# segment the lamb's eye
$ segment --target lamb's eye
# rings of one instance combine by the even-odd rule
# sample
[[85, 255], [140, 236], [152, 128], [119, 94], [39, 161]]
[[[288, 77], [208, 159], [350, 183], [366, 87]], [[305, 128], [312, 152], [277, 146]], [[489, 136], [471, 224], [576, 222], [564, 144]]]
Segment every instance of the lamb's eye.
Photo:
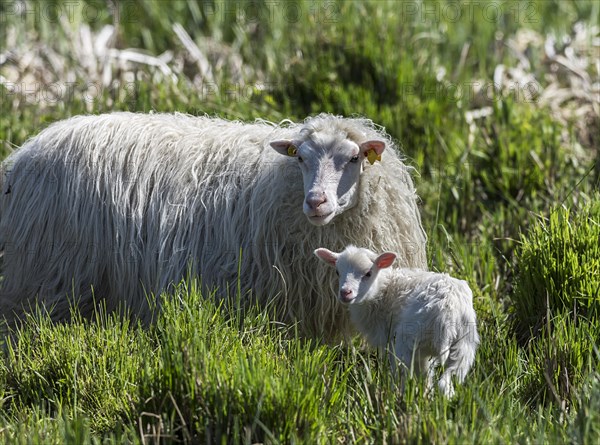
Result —
[[371, 277], [371, 271], [367, 272], [364, 276], [367, 278]]
[[303, 162], [303, 158], [299, 156], [298, 155], [298, 160], [301, 164]]
[[339, 272], [336, 270], [335, 272], [338, 277], [339, 277]]
[[350, 162], [354, 163], [358, 162], [359, 158], [358, 154], [357, 156], [352, 157], [350, 160]]

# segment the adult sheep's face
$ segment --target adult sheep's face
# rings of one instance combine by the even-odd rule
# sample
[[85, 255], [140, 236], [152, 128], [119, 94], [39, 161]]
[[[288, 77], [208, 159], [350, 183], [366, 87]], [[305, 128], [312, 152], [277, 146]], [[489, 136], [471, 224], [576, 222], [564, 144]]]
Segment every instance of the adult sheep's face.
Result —
[[376, 140], [366, 141], [359, 145], [348, 139], [342, 141], [334, 140], [327, 142], [314, 138], [305, 141], [283, 140], [271, 142], [271, 146], [281, 154], [295, 158], [303, 176], [304, 190], [303, 212], [312, 224], [319, 226], [328, 224], [338, 215], [355, 206], [358, 199], [358, 189], [360, 178], [366, 158], [372, 162], [379, 157], [385, 148], [385, 142]]

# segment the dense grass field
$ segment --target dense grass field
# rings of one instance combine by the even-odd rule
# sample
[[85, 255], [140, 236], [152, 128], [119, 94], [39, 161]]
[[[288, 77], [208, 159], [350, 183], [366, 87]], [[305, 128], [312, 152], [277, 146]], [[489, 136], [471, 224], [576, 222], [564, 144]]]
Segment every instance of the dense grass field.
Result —
[[258, 309], [242, 314], [225, 311], [200, 294], [195, 279], [182, 283], [175, 294], [161, 296], [166, 308], [154, 325], [144, 329], [112, 314], [98, 313], [96, 319], [53, 325], [41, 314], [32, 314], [22, 328], [0, 342], [0, 443], [524, 443], [600, 443], [600, 95], [600, 4], [593, 1], [456, 2], [452, 1], [206, 1], [77, 1], [62, 2], [4, 1], [0, 3], [0, 159], [52, 122], [77, 114], [115, 111], [177, 111], [239, 119], [298, 120], [320, 112], [366, 116], [382, 126], [397, 140], [414, 171], [428, 243], [429, 267], [467, 280], [473, 288], [481, 342], [475, 366], [453, 400], [423, 396], [423, 382], [415, 379], [400, 391], [385, 364], [358, 341], [331, 345], [296, 337], [293, 326], [280, 326]]

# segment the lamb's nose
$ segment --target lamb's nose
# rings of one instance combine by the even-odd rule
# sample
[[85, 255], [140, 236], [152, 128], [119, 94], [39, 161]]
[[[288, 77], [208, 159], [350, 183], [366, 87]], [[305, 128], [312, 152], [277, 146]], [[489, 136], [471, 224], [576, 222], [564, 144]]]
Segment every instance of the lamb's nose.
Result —
[[306, 199], [306, 200], [307, 205], [313, 210], [317, 210], [316, 209], [327, 201], [325, 194], [326, 193], [311, 193]]
[[344, 302], [348, 302], [352, 300], [353, 298], [353, 294], [352, 290], [346, 289], [341, 289], [340, 292], [340, 299]]

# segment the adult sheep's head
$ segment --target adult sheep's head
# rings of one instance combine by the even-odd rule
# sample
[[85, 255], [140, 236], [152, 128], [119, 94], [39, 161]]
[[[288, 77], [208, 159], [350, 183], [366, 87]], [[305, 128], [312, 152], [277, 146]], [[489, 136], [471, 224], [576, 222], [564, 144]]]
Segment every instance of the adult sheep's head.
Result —
[[295, 140], [280, 140], [269, 143], [272, 147], [281, 154], [295, 158], [303, 176], [304, 190], [305, 194], [303, 208], [304, 213], [312, 224], [319, 226], [327, 225], [338, 215], [355, 206], [358, 200], [358, 188], [361, 174], [367, 160], [372, 163], [379, 159], [385, 148], [385, 142], [378, 140], [369, 140], [358, 144], [351, 138], [317, 132], [312, 132], [299, 139]]

